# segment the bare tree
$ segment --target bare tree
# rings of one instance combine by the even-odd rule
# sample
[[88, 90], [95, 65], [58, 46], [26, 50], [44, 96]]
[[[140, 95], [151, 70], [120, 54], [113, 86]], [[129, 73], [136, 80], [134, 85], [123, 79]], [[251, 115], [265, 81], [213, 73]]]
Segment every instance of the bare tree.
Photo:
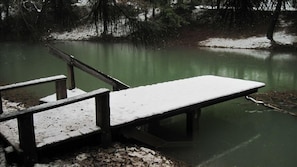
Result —
[[97, 34], [99, 34], [97, 24], [100, 19], [103, 23], [103, 31], [102, 36], [106, 36], [108, 33], [109, 14], [108, 10], [109, 6], [109, 4], [108, 0], [97, 0], [93, 6], [91, 14], [95, 23]]
[[273, 42], [274, 42], [273, 35], [278, 19], [281, 11], [281, 7], [283, 3], [283, 0], [277, 0], [277, 3], [275, 11], [273, 12], [272, 19], [269, 25], [266, 36], [267, 36], [267, 38]]
[[8, 19], [9, 17], [9, 0], [3, 0], [3, 4], [5, 8], [5, 14], [6, 14], [5, 18]]

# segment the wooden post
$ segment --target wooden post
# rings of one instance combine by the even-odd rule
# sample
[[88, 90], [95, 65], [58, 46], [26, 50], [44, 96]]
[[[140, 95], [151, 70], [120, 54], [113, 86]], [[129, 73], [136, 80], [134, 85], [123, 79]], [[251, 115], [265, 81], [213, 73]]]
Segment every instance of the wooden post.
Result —
[[[186, 113], [187, 114], [186, 117], [187, 115], [186, 119], [187, 118], [186, 122], [187, 120], [187, 124], [186, 128], [188, 137], [193, 137], [194, 128], [195, 118], [196, 113], [197, 115], [198, 122], [201, 114], [201, 109], [197, 109], [197, 111], [195, 110], [191, 110]], [[199, 125], [199, 122], [198, 123]], [[199, 126], [198, 127], [199, 129]]]
[[148, 133], [150, 133], [154, 132], [160, 128], [160, 120], [155, 120], [157, 121], [150, 121], [148, 124], [148, 130], [147, 128]]
[[191, 110], [187, 112], [186, 115], [186, 128], [187, 136], [189, 137], [193, 137], [194, 124], [195, 114], [195, 110]]
[[119, 91], [119, 89], [117, 85], [113, 85], [113, 91]]
[[111, 140], [110, 121], [110, 113], [109, 96], [109, 92], [106, 93], [102, 94], [100, 94], [95, 96], [96, 114], [96, 125], [100, 127], [102, 130], [101, 138], [103, 146], [103, 147], [107, 147], [111, 144]]
[[69, 85], [69, 89], [71, 90], [75, 88], [76, 87], [75, 82], [74, 67], [72, 64], [73, 63], [68, 63], [67, 65], [68, 77], [70, 81]]
[[58, 80], [55, 82], [56, 88], [56, 96], [57, 100], [58, 100], [62, 99], [67, 98], [67, 92], [66, 83], [66, 79], [60, 79], [62, 80]]
[[34, 128], [33, 115], [34, 114], [30, 113], [28, 114], [22, 115], [17, 118], [18, 124], [19, 138], [20, 144], [20, 148], [23, 150], [24, 154], [24, 158], [25, 164], [31, 164], [37, 161], [37, 149], [36, 145]]
[[1, 91], [0, 93], [0, 114], [4, 113], [3, 112], [3, 109], [2, 104], [3, 106], [2, 101]]
[[200, 121], [201, 113], [201, 109], [199, 109], [201, 108], [197, 109], [196, 114], [197, 118], [195, 119], [198, 121], [197, 124], [198, 126], [197, 127], [199, 131], [200, 125]]

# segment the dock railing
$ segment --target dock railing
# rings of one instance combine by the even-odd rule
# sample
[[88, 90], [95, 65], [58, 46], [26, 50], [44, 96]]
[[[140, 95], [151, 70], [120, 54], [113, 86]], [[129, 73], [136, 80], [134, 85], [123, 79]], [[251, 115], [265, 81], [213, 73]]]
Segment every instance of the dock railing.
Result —
[[55, 76], [43, 78], [27, 81], [13, 84], [2, 86], [0, 86], [0, 114], [4, 113], [3, 112], [2, 99], [1, 92], [2, 92], [14, 89], [27, 87], [30, 86], [37, 85], [45, 83], [55, 82], [57, 100], [67, 98], [67, 94], [66, 83], [67, 77], [63, 75], [58, 75], [56, 76]]
[[70, 81], [69, 89], [73, 89], [76, 87], [75, 82], [74, 67], [75, 67], [95, 77], [112, 86], [114, 91], [121, 90], [129, 88], [129, 86], [122, 82], [117, 79], [103, 73], [104, 72], [99, 71], [77, 59], [73, 56], [66, 53], [50, 45], [47, 45], [48, 49], [49, 47], [49, 52], [53, 55], [61, 59], [67, 63], [68, 79], [69, 77]]
[[34, 126], [33, 114], [41, 112], [45, 112], [48, 110], [63, 106], [85, 100], [95, 97], [96, 117], [96, 125], [101, 128], [101, 141], [103, 146], [107, 146], [111, 143], [110, 124], [110, 119], [109, 92], [111, 92], [107, 89], [99, 89], [84, 94], [64, 99], [58, 100], [53, 102], [45, 103], [35, 106], [22, 110], [8, 113], [4, 113], [0, 115], [0, 122], [1, 122], [13, 119], [17, 119], [18, 126], [19, 140], [20, 144], [19, 147], [14, 149], [22, 149], [18, 151], [23, 153], [24, 161], [26, 164], [36, 162], [38, 158], [37, 153], [37, 149], [35, 137]]

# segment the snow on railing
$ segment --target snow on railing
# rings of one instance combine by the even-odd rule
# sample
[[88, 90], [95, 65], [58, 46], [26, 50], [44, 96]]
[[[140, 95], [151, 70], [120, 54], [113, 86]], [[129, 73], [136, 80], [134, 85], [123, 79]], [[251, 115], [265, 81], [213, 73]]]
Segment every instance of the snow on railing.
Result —
[[63, 75], [59, 75], [55, 76], [43, 78], [33, 80], [22, 82], [12, 84], [3, 86], [0, 86], [0, 114], [4, 113], [3, 112], [1, 94], [1, 92], [19, 88], [42, 84], [44, 83], [55, 82], [56, 87], [56, 91], [57, 99], [60, 99], [67, 98], [66, 85], [66, 83], [67, 77]]

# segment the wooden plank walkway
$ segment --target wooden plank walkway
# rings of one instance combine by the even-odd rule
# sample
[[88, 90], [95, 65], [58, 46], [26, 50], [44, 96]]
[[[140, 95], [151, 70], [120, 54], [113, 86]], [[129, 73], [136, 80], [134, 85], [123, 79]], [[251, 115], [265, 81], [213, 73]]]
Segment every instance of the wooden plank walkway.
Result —
[[[114, 128], [126, 126], [134, 126], [144, 124], [153, 119], [160, 119], [184, 113], [218, 103], [257, 92], [258, 89], [265, 86], [265, 83], [230, 78], [207, 75], [208, 76], [202, 76], [184, 79], [127, 89], [125, 90], [110, 92], [110, 126]], [[75, 137], [92, 133], [100, 132], [100, 127], [96, 126], [95, 101], [93, 98], [65, 106], [34, 114], [34, 121], [36, 141], [37, 148], [39, 148]], [[14, 147], [18, 148], [20, 143], [18, 138], [17, 123], [17, 119], [13, 119], [0, 123], [0, 132]], [[74, 89], [67, 92], [69, 97], [85, 93], [78, 89]], [[56, 94], [40, 99], [46, 102], [56, 101]]]

